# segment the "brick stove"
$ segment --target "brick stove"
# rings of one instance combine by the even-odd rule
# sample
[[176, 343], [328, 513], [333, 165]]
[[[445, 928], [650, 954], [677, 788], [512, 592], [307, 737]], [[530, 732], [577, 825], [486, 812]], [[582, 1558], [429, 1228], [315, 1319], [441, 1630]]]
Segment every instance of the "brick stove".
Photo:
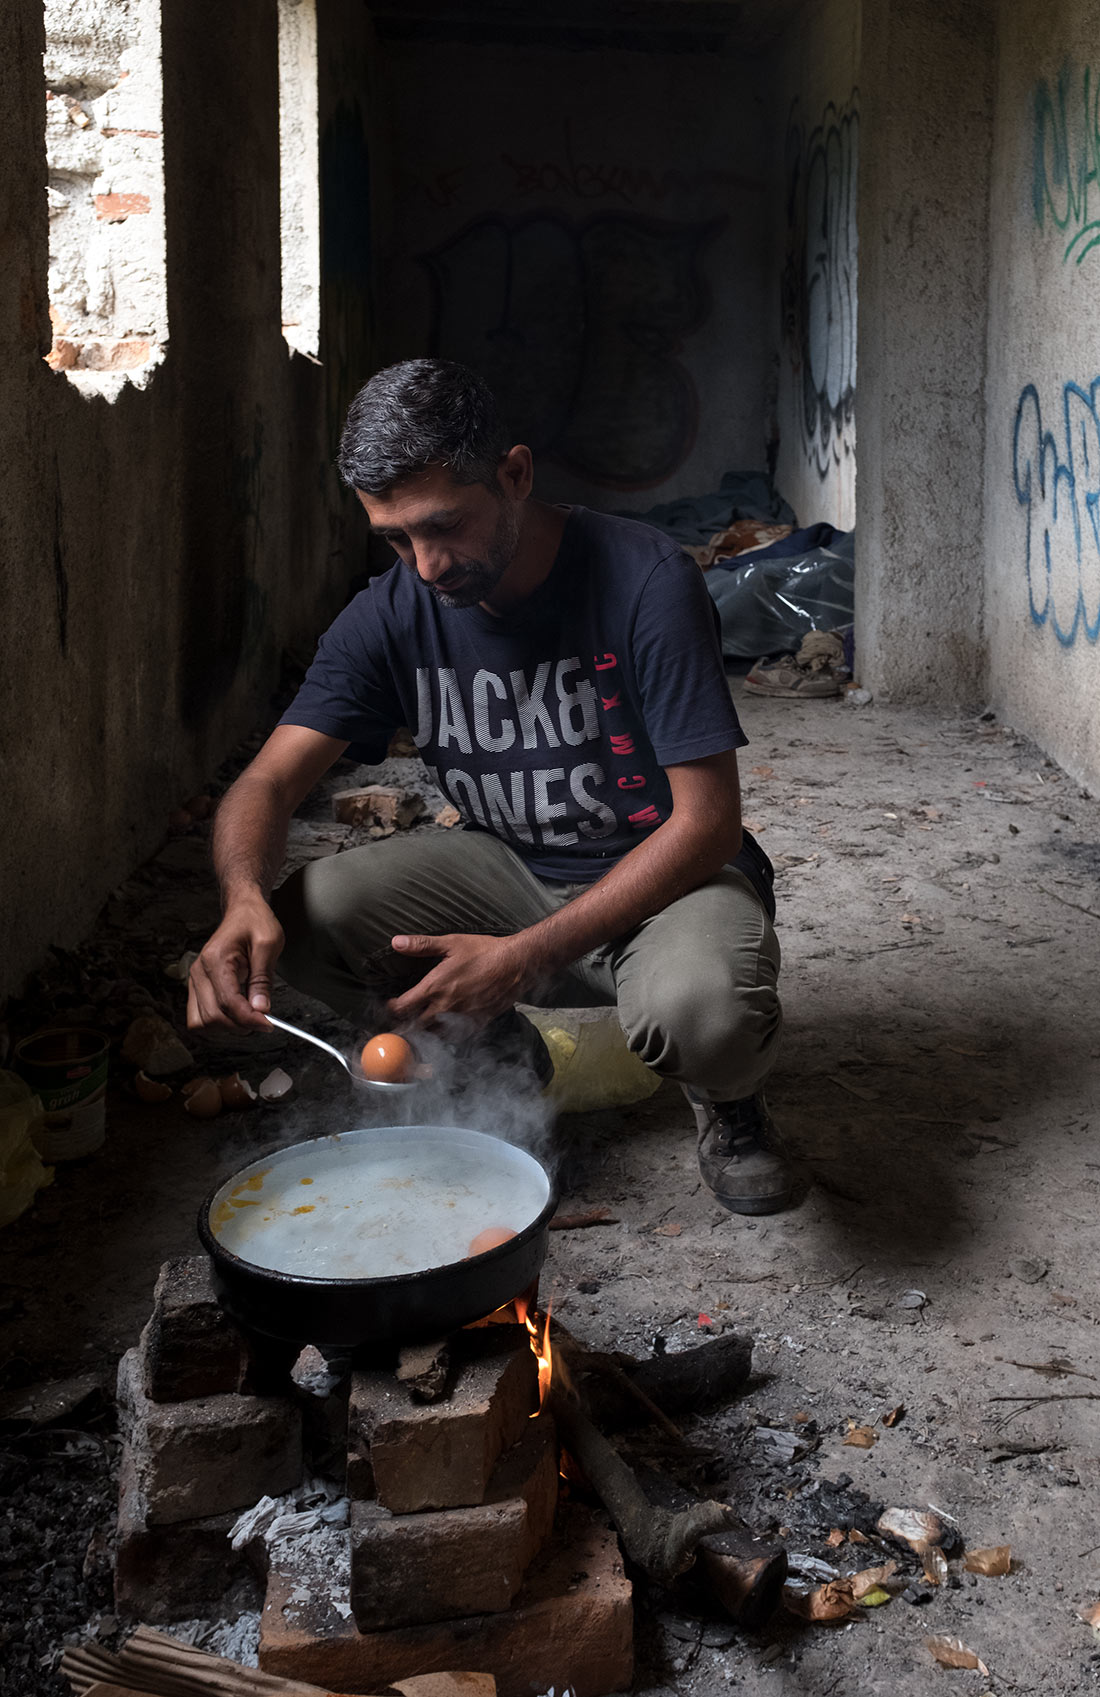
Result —
[[[155, 1623], [244, 1605], [262, 1589], [261, 1668], [340, 1692], [368, 1692], [410, 1675], [459, 1669], [493, 1674], [501, 1697], [535, 1697], [553, 1687], [591, 1697], [628, 1688], [632, 1672], [632, 1600], [615, 1533], [584, 1507], [559, 1501], [559, 1449], [552, 1416], [539, 1408], [538, 1365], [527, 1330], [517, 1323], [488, 1323], [454, 1335], [444, 1360], [421, 1350], [356, 1368], [325, 1396], [307, 1395], [290, 1379], [291, 1354], [246, 1341], [217, 1305], [205, 1257], [166, 1263], [158, 1280], [153, 1314], [139, 1344], [120, 1364], [119, 1396], [124, 1436], [115, 1601], [120, 1616]], [[333, 1456], [346, 1471], [350, 1526], [236, 1553], [228, 1535], [239, 1513], [262, 1498], [296, 1490], [306, 1469], [334, 1472]]]

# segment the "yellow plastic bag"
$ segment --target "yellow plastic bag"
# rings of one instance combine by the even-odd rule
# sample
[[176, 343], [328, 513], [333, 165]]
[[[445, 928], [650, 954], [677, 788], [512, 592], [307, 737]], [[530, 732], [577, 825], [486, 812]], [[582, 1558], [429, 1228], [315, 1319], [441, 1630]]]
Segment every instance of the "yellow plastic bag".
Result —
[[546, 1092], [560, 1113], [587, 1112], [626, 1106], [647, 1099], [660, 1087], [661, 1079], [627, 1048], [625, 1038], [613, 1008], [547, 1009], [525, 1006], [522, 1011], [540, 1032], [554, 1062], [554, 1076]]
[[36, 1127], [42, 1127], [42, 1109], [39, 1099], [16, 1074], [0, 1070], [0, 1227], [7, 1225], [20, 1216], [30, 1204], [37, 1191], [53, 1181], [53, 1167], [45, 1167], [35, 1148], [32, 1135]]

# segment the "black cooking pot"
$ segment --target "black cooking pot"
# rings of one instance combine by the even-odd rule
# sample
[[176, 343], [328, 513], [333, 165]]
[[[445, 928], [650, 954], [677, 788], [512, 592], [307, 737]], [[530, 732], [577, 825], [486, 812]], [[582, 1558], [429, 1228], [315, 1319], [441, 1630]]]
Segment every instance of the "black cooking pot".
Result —
[[[501, 1140], [467, 1129], [416, 1126], [355, 1131], [308, 1141], [256, 1161], [216, 1187], [199, 1211], [198, 1233], [211, 1260], [216, 1293], [225, 1312], [243, 1328], [271, 1339], [337, 1352], [437, 1337], [493, 1312], [533, 1285], [544, 1261], [556, 1198], [549, 1176], [533, 1156]], [[514, 1229], [516, 1236], [477, 1255], [463, 1254], [480, 1229], [498, 1225]], [[362, 1262], [371, 1276], [338, 1276], [344, 1268]], [[410, 1263], [410, 1271], [380, 1272], [378, 1268]]]

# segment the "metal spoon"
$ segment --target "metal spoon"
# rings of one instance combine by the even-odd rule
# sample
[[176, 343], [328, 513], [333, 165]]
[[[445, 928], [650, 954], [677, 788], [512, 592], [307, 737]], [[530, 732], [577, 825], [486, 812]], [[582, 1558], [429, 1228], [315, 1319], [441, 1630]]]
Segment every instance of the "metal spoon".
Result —
[[357, 1065], [339, 1050], [317, 1036], [276, 1017], [269, 1013], [264, 1016], [270, 1025], [310, 1043], [324, 1051], [341, 1065], [359, 1087], [384, 1093], [403, 1092], [416, 1087], [416, 1081], [385, 1081], [368, 1079]]

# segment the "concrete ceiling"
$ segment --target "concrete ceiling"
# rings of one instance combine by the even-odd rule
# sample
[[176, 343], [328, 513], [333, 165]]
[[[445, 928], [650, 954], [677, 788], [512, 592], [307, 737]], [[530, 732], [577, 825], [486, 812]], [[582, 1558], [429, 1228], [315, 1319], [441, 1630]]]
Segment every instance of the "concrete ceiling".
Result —
[[393, 39], [427, 39], [585, 48], [613, 46], [644, 50], [758, 53], [767, 50], [790, 26], [807, 0], [369, 0], [369, 9], [381, 36]]

